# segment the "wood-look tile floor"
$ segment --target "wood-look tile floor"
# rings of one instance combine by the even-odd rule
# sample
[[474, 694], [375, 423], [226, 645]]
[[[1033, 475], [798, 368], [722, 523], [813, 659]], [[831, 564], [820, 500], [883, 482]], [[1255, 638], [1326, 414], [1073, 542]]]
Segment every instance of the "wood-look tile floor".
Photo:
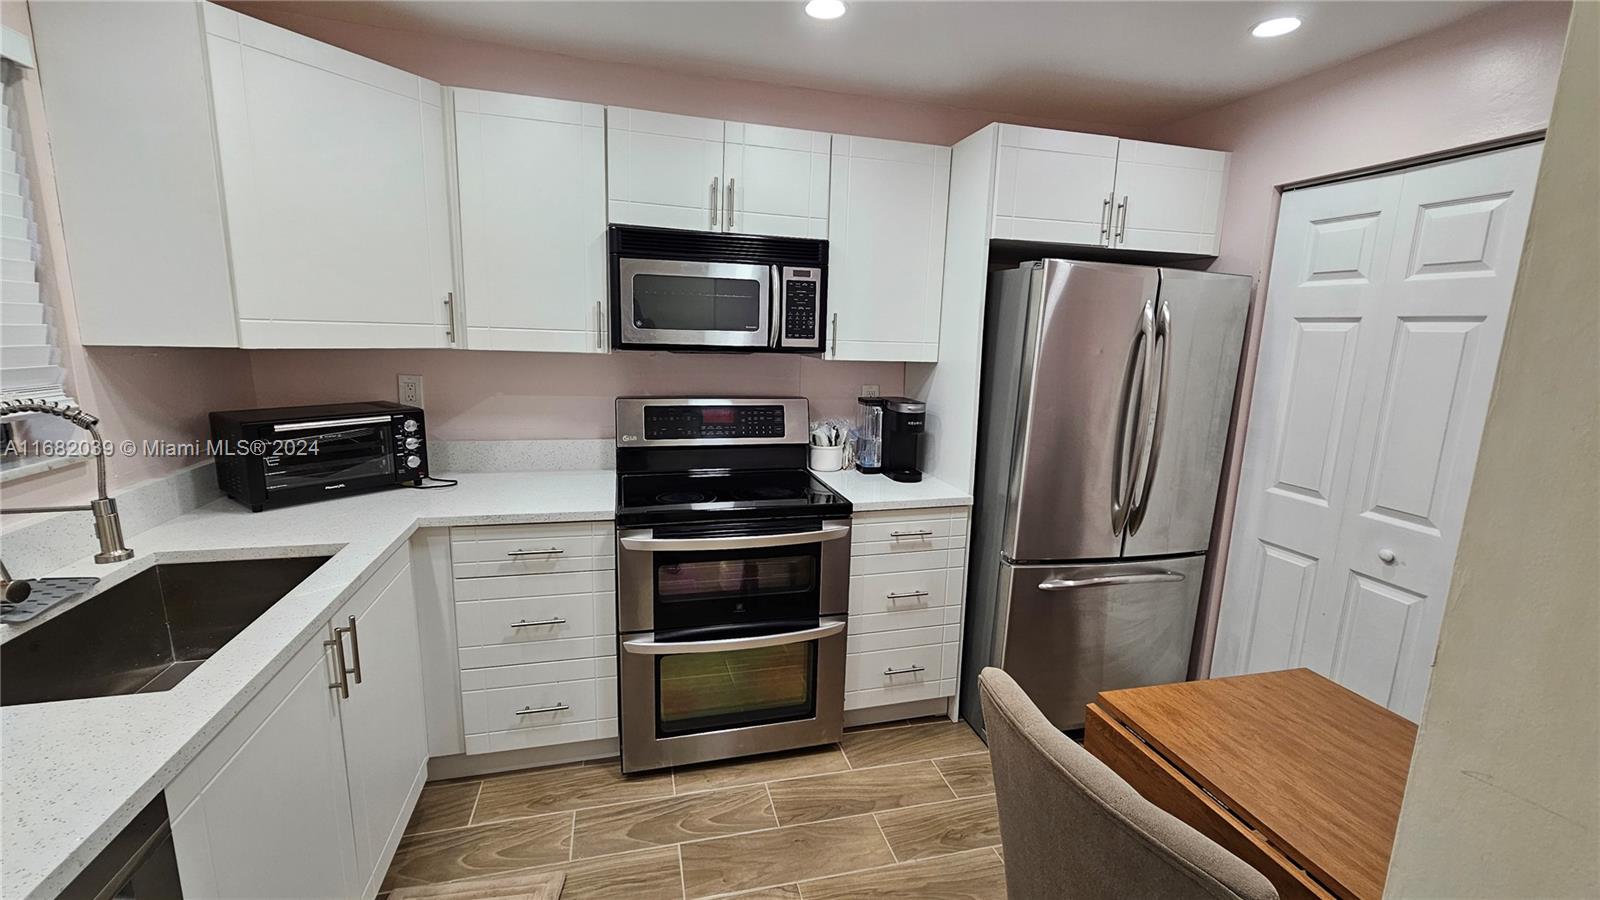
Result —
[[563, 900], [737, 897], [746, 900], [818, 900], [822, 898], [940, 898], [944, 900], [1004, 900], [1006, 887], [988, 751], [967, 725], [938, 719], [850, 729], [838, 745], [632, 776], [622, 776], [615, 760], [521, 771], [426, 786], [385, 880], [383, 890], [496, 875], [518, 870], [565, 871]]

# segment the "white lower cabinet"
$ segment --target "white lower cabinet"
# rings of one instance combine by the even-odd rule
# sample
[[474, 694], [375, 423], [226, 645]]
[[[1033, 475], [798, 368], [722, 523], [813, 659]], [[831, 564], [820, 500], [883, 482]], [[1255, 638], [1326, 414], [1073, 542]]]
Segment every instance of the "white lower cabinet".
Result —
[[451, 545], [465, 753], [472, 754], [559, 745], [617, 736], [614, 527], [606, 521], [451, 528]]
[[[390, 557], [329, 623], [329, 632], [316, 634], [171, 783], [166, 791], [184, 895], [211, 898], [317, 898], [374, 896], [425, 779], [427, 757], [414, 600], [405, 547]], [[333, 639], [342, 640], [347, 666], [354, 670], [359, 653], [360, 682], [349, 672], [349, 697], [342, 697]], [[356, 619], [355, 633], [330, 631], [336, 626], [348, 628], [351, 615]]]
[[854, 710], [956, 696], [959, 679], [961, 637], [964, 608], [968, 513], [965, 507], [857, 513], [853, 518], [851, 578], [845, 684], [845, 709]]

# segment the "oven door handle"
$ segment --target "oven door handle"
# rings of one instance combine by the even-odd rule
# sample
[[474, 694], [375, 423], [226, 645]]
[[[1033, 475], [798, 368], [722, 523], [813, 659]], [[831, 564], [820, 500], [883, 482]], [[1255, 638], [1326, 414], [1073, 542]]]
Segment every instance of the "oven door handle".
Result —
[[619, 538], [620, 545], [625, 550], [648, 551], [711, 551], [790, 546], [825, 542], [845, 537], [850, 534], [851, 526], [829, 524], [815, 531], [702, 538], [663, 538], [628, 536]]
[[795, 631], [749, 637], [677, 642], [654, 640], [654, 635], [622, 641], [622, 647], [626, 652], [641, 655], [670, 655], [727, 652], [802, 643], [835, 636], [845, 631], [847, 620], [842, 617], [821, 618], [817, 627]]

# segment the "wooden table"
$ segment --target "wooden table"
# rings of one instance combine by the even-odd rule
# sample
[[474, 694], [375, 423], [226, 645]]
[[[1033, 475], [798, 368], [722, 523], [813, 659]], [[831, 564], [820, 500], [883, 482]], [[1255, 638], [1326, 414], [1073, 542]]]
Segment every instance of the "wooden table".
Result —
[[1284, 898], [1381, 898], [1416, 732], [1415, 724], [1306, 669], [1103, 692], [1087, 709], [1085, 746], [1143, 795], [1264, 872]]

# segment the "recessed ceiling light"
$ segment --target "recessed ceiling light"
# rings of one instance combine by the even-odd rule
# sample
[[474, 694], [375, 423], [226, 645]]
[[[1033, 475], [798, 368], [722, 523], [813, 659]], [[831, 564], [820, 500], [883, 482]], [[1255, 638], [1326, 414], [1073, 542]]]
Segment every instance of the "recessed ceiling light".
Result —
[[805, 13], [814, 18], [828, 20], [839, 18], [846, 12], [846, 4], [841, 0], [809, 0], [805, 7]]
[[[1267, 38], [1281, 36], [1294, 31], [1300, 27], [1302, 23], [1299, 18], [1290, 16], [1270, 19], [1255, 25], [1251, 32], [1254, 37]], [[813, 2], [821, 2], [821, 0], [813, 0]]]

